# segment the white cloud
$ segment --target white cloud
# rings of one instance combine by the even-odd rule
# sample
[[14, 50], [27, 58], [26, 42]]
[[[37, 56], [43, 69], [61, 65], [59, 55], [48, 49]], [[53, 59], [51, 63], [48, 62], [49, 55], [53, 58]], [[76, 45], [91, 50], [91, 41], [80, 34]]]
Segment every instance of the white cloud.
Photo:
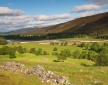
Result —
[[33, 16], [21, 15], [23, 16], [5, 16], [4, 19], [9, 20], [33, 20]]
[[15, 30], [23, 28], [31, 27], [38, 26], [47, 26], [56, 24], [64, 22], [64, 21], [69, 19], [70, 17], [70, 15], [68, 14], [57, 14], [59, 15], [46, 16], [46, 15], [32, 16], [25, 15], [15, 16], [1, 16], [0, 19], [0, 31], [3, 32]]
[[9, 20], [30, 20], [43, 21], [49, 21], [61, 19], [69, 19], [71, 16], [68, 14], [57, 14], [59, 15], [46, 16], [46, 15], [32, 16], [23, 15], [21, 16], [5, 16], [4, 19]]
[[108, 3], [108, 0], [87, 0], [85, 1], [90, 1], [95, 3], [96, 4], [101, 4], [99, 5], [103, 4]]
[[102, 8], [100, 5], [90, 4], [87, 5], [77, 6], [75, 6], [71, 11], [72, 13], [77, 12], [81, 12], [94, 10], [98, 10]]
[[92, 11], [90, 12], [85, 12], [75, 18], [77, 18], [84, 17], [94, 15], [96, 13]]
[[70, 15], [68, 14], [57, 14], [59, 15], [54, 15], [50, 16], [42, 15], [36, 17], [35, 19], [39, 21], [47, 21], [60, 19], [66, 19], [70, 18]]
[[10, 9], [7, 7], [0, 7], [0, 16], [15, 16], [24, 15], [25, 13], [23, 11], [19, 10], [15, 9], [17, 10]]

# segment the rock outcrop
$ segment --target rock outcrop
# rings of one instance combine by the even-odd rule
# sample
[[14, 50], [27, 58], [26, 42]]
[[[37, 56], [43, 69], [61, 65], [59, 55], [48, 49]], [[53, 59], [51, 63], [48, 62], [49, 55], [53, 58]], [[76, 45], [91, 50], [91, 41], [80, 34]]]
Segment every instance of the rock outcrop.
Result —
[[39, 65], [33, 67], [33, 68], [28, 69], [23, 65], [25, 64], [22, 64], [14, 62], [5, 62], [1, 67], [0, 65], [0, 69], [1, 69], [14, 72], [21, 72], [26, 74], [29, 75], [38, 77], [41, 81], [42, 79], [42, 82], [49, 82], [55, 85], [66, 85], [64, 84], [68, 85], [71, 85], [66, 79], [64, 76], [59, 76], [54, 73], [54, 72], [46, 70], [41, 66]]

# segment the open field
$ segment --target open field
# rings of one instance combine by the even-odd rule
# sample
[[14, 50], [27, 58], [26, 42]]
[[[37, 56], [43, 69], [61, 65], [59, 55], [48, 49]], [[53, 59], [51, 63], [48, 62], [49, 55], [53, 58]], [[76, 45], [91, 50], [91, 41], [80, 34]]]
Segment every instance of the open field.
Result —
[[[58, 58], [56, 56], [48, 55], [44, 56], [44, 55], [37, 56], [33, 54], [27, 53], [23, 54], [16, 54], [16, 57], [18, 57], [14, 59], [10, 59], [9, 56], [10, 55], [0, 55], [0, 65], [1, 65], [6, 61], [15, 61], [20, 63], [25, 64], [26, 67], [30, 68], [36, 65], [40, 65], [44, 67], [45, 69], [50, 70], [54, 72], [59, 75], [66, 76], [66, 77], [72, 84], [79, 85], [108, 85], [108, 67], [106, 67], [94, 66], [95, 63], [91, 61], [84, 59], [77, 59], [69, 58], [64, 62], [52, 62]], [[28, 76], [23, 74], [15, 73], [15, 74], [10, 72], [0, 71], [0, 74], [4, 76], [1, 77], [0, 75], [0, 85], [12, 85], [12, 82], [15, 85], [50, 85], [48, 84], [44, 84], [38, 79], [37, 78]], [[78, 49], [80, 51], [85, 50], [81, 48], [76, 46], [70, 46], [72, 45], [66, 46], [53, 45], [43, 44], [39, 44], [38, 42], [22, 43], [18, 44], [17, 42], [13, 44], [11, 43], [8, 44], [8, 46], [12, 47], [21, 45], [23, 47], [27, 48], [28, 50], [33, 47], [37, 48], [35, 49], [41, 48], [51, 54], [53, 51], [54, 47], [57, 47], [59, 52], [64, 49], [70, 49], [71, 51], [72, 52]], [[1, 78], [5, 78], [6, 81], [3, 82], [9, 82], [5, 84], [5, 83], [3, 84], [1, 80], [3, 79]], [[21, 80], [25, 80], [22, 82], [21, 84]], [[25, 82], [26, 81], [28, 82]], [[97, 84], [98, 83], [100, 84]]]
[[[108, 79], [108, 68], [106, 67], [99, 67], [91, 66], [95, 63], [94, 62], [86, 60], [80, 59], [81, 60], [69, 58], [64, 62], [54, 62], [52, 61], [56, 59], [56, 56], [38, 56], [31, 54], [25, 53], [27, 54], [17, 54], [17, 58], [15, 59], [14, 59], [5, 58], [9, 56], [0, 56], [0, 65], [1, 65], [6, 61], [14, 61], [25, 64], [26, 67], [30, 68], [36, 65], [40, 65], [44, 67], [45, 69], [50, 70], [54, 72], [59, 75], [66, 76], [67, 79], [72, 83], [78, 85], [89, 85], [87, 84], [95, 85], [95, 82], [99, 82], [104, 84], [102, 85], [107, 85]], [[15, 73], [17, 74], [13, 74], [12, 72], [13, 76], [11, 76], [11, 72], [6, 72], [6, 75], [5, 73], [0, 71], [0, 73], [4, 75], [9, 77], [10, 79], [16, 83], [20, 83], [21, 80], [19, 79], [16, 79], [16, 81], [14, 81], [14, 78], [18, 76], [16, 75], [19, 75], [19, 74]], [[38, 84], [35, 81], [38, 81], [39, 83], [38, 85], [42, 85], [42, 84], [36, 77], [36, 80], [33, 78], [35, 77], [28, 77], [24, 80], [27, 80], [31, 79], [31, 81], [23, 82], [24, 84], [19, 84], [22, 85], [30, 85], [29, 83], [32, 81], [34, 83], [36, 83], [37, 84], [32, 84], [32, 85], [36, 85]], [[20, 75], [18, 78], [20, 77], [20, 78], [24, 79], [26, 75], [21, 74]], [[28, 84], [25, 84], [26, 82]], [[4, 85], [6, 85], [5, 83]], [[45, 85], [44, 83], [43, 85]]]
[[[70, 45], [66, 46], [54, 45], [44, 44], [40, 44], [40, 42], [38, 43], [39, 42], [34, 42], [22, 43], [18, 44], [16, 41], [13, 46], [12, 42], [11, 44], [10, 42], [7, 46], [13, 47], [16, 46], [20, 46], [21, 45], [23, 47], [27, 48], [29, 50], [31, 48], [37, 48], [35, 49], [41, 48], [51, 54], [53, 51], [54, 47], [57, 47], [58, 48], [58, 52], [59, 52], [64, 49], [69, 49], [73, 52], [75, 50], [77, 50], [77, 49], [81, 51], [82, 51], [82, 48], [81, 48], [74, 46]], [[73, 50], [73, 49], [74, 49], [74, 50]]]
[[30, 76], [20, 73], [14, 73], [5, 71], [1, 71], [0, 69], [0, 85], [50, 85], [48, 84], [42, 83], [39, 79], [34, 76]]

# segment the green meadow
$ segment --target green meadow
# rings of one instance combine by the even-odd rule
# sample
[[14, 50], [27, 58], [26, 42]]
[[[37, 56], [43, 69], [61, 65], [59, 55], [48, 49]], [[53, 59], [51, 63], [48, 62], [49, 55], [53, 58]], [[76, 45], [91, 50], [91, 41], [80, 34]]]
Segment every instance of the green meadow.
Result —
[[[19, 63], [26, 64], [24, 65], [28, 68], [31, 68], [36, 65], [40, 65], [44, 67], [47, 71], [48, 70], [52, 71], [59, 75], [64, 76], [73, 84], [78, 85], [108, 85], [108, 67], [106, 66], [94, 66], [95, 63], [92, 61], [91, 61], [84, 59], [78, 59], [68, 58], [63, 62], [54, 62], [54, 60], [57, 60], [57, 56], [54, 56], [50, 54], [53, 52], [54, 47], [56, 47], [58, 48], [57, 52], [59, 52], [64, 49], [70, 49], [71, 53], [72, 52], [76, 50], [82, 51], [85, 50], [85, 49], [75, 46], [70, 45], [66, 46], [53, 45], [45, 44], [39, 44], [38, 42], [22, 43], [18, 44], [18, 42], [14, 42], [14, 44], [10, 43], [6, 45], [12, 47], [21, 45], [23, 47], [27, 48], [28, 51], [33, 47], [37, 49], [40, 48], [41, 48], [49, 53], [49, 55], [41, 55], [37, 56], [34, 54], [27, 53], [21, 54], [16, 53], [16, 58], [12, 59], [9, 58], [9, 55], [0, 55], [0, 65], [7, 61], [15, 61]], [[39, 79], [34, 76], [28, 76], [24, 74], [19, 73], [15, 73], [4, 71], [0, 71], [0, 85], [49, 85], [51, 84], [42, 83]], [[0, 47], [2, 47], [1, 45]]]

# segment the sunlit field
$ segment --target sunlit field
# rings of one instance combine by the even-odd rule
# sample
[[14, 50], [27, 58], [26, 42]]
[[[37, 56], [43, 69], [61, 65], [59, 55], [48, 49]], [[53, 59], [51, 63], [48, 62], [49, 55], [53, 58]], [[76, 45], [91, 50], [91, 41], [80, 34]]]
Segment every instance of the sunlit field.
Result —
[[[89, 85], [87, 84], [96, 85], [107, 85], [108, 79], [108, 67], [94, 66], [95, 63], [92, 61], [91, 61], [84, 59], [78, 59], [68, 58], [63, 62], [54, 62], [54, 60], [57, 60], [57, 56], [54, 56], [50, 54], [53, 52], [54, 47], [57, 47], [58, 49], [57, 53], [64, 49], [70, 49], [71, 51], [72, 52], [78, 49], [78, 50], [82, 51], [85, 50], [85, 49], [75, 46], [70, 45], [66, 46], [55, 45], [45, 44], [39, 44], [38, 42], [22, 43], [18, 44], [17, 42], [13, 44], [11, 43], [9, 43], [8, 46], [12, 47], [22, 45], [20, 46], [24, 47], [28, 49], [28, 52], [31, 47], [37, 48], [35, 49], [41, 48], [49, 53], [49, 55], [41, 55], [37, 56], [34, 54], [27, 53], [21, 54], [16, 53], [16, 57], [15, 59], [11, 59], [10, 60], [9, 55], [0, 56], [0, 65], [7, 61], [15, 61], [24, 64], [27, 68], [31, 68], [36, 65], [40, 65], [44, 67], [46, 70], [50, 70], [54, 72], [59, 75], [66, 76], [66, 77], [72, 84], [81, 85]], [[14, 83], [15, 83], [15, 85], [19, 84], [22, 85], [44, 85], [46, 84], [42, 84], [42, 82], [38, 79], [34, 77], [27, 77], [25, 80], [25, 78], [27, 75], [16, 73], [15, 74], [10, 72], [2, 71], [0, 71], [1, 74], [5, 76], [2, 76], [9, 82], [9, 78], [10, 79], [12, 80], [7, 84], [7, 83], [3, 85], [11, 85], [11, 84], [9, 83]], [[20, 78], [28, 82], [24, 82], [20, 84]], [[17, 79], [13, 79], [18, 75], [20, 75]], [[0, 82], [1, 84], [2, 82], [2, 81]], [[12, 74], [13, 76], [10, 75]], [[100, 84], [97, 84], [98, 83]]]

